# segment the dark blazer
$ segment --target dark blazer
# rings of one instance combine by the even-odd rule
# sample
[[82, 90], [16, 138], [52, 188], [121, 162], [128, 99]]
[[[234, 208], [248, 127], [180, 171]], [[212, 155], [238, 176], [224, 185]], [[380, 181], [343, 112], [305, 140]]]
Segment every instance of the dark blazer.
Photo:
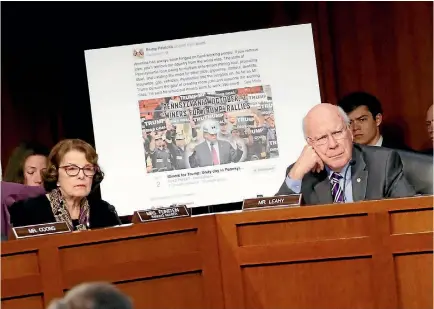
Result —
[[385, 147], [393, 149], [399, 149], [408, 151], [412, 151], [412, 149], [408, 146], [403, 143], [404, 142], [399, 142], [392, 138], [383, 136], [382, 147]]
[[[14, 203], [9, 209], [11, 224], [14, 226], [22, 226], [39, 224], [55, 222], [55, 218], [52, 211], [50, 202], [45, 194], [43, 195]], [[89, 205], [90, 209], [89, 220], [90, 229], [109, 227], [119, 225], [120, 221], [113, 206], [106, 202], [100, 199], [96, 199], [92, 200], [89, 200]]]
[[[415, 190], [408, 182], [403, 173], [403, 165], [397, 152], [391, 149], [373, 146], [365, 146], [354, 144], [352, 159], [356, 162], [351, 168], [351, 173], [353, 196], [353, 201], [374, 200], [389, 198], [410, 197], [416, 194]], [[317, 204], [328, 204], [333, 203], [330, 184], [325, 168], [321, 173], [307, 173], [302, 180], [301, 190], [303, 203], [308, 205]], [[284, 181], [276, 195], [282, 195], [295, 194], [289, 189]], [[286, 170], [285, 179], [292, 167], [292, 165]], [[360, 178], [360, 182], [356, 181]]]
[[[193, 154], [189, 158], [189, 163], [192, 168], [197, 167], [213, 166], [211, 151], [206, 140], [195, 146]], [[227, 164], [233, 162], [238, 162], [241, 157], [243, 152], [239, 149], [234, 149], [230, 143], [224, 140], [218, 139], [217, 141], [219, 152], [219, 156], [220, 164]]]
[[45, 194], [45, 191], [43, 187], [29, 186], [17, 183], [5, 182], [1, 181], [1, 236], [2, 240], [7, 240], [7, 236], [10, 225], [10, 220], [9, 207], [16, 202], [20, 200], [24, 200], [33, 197]]
[[433, 148], [427, 148], [429, 149], [425, 149], [421, 151], [420, 152], [420, 153], [428, 155], [433, 155]]

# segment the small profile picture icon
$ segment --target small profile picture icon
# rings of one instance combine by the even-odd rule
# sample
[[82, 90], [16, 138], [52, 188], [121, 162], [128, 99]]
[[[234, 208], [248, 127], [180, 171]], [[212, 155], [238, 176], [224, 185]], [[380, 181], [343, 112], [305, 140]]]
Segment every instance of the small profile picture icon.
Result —
[[137, 58], [144, 58], [144, 51], [141, 47], [141, 49], [134, 49], [133, 52], [133, 56]]

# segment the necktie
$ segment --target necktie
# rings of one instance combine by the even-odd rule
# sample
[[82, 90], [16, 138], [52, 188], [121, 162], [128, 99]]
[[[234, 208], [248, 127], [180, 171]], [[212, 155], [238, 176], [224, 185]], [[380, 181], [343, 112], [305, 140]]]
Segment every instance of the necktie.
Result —
[[340, 174], [333, 172], [330, 177], [331, 186], [332, 186], [331, 190], [334, 203], [343, 203], [344, 201], [342, 189], [339, 182], [343, 177]]
[[212, 155], [213, 166], [214, 165], [219, 165], [219, 161], [217, 153], [215, 147], [214, 148], [215, 144], [213, 143], [211, 143]]

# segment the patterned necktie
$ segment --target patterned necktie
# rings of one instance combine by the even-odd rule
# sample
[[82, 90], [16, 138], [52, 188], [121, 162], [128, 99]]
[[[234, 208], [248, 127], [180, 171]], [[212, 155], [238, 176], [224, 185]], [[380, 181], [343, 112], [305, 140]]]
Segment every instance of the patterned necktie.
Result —
[[330, 177], [330, 181], [332, 186], [331, 190], [334, 203], [343, 203], [344, 201], [342, 189], [339, 182], [343, 177], [340, 174], [333, 172]]
[[212, 155], [213, 166], [214, 165], [219, 165], [219, 161], [217, 153], [215, 147], [214, 148], [215, 144], [213, 143], [211, 143]]

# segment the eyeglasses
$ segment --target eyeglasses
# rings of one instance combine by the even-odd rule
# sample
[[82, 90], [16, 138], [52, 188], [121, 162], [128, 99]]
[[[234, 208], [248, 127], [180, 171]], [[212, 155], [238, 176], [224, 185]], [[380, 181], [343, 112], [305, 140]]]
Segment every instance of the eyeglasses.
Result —
[[58, 168], [63, 168], [68, 176], [76, 176], [81, 172], [79, 171], [83, 170], [84, 175], [90, 177], [94, 176], [96, 173], [97, 169], [95, 166], [89, 165], [82, 168], [72, 164], [70, 165], [65, 166], [61, 166]]
[[309, 140], [315, 144], [315, 145], [320, 146], [327, 144], [329, 141], [329, 137], [330, 135], [336, 140], [344, 139], [347, 128], [348, 127], [345, 127], [340, 130], [335, 131], [328, 135], [321, 136], [321, 137], [317, 139], [313, 139], [308, 137]]

